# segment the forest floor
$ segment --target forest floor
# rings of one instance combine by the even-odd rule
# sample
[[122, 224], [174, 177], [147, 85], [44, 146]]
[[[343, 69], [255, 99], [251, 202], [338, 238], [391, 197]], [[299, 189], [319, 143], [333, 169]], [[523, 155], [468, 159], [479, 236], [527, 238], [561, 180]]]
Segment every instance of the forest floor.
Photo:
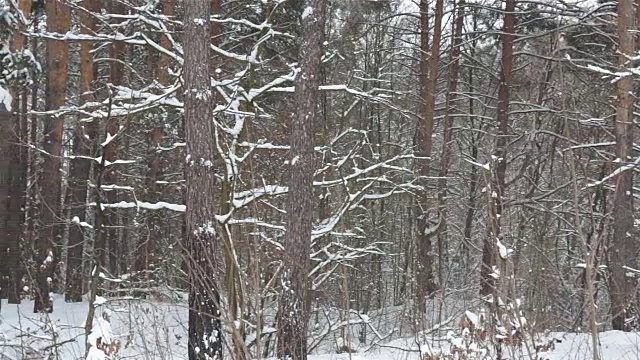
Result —
[[[41, 360], [45, 353], [57, 352], [56, 359], [65, 360], [84, 359], [85, 349], [84, 323], [88, 309], [88, 303], [65, 303], [63, 297], [56, 296], [54, 302], [54, 313], [45, 315], [32, 314], [33, 302], [28, 300], [19, 305], [8, 305], [4, 299], [0, 312], [0, 360]], [[187, 359], [186, 327], [188, 315], [184, 301], [167, 302], [132, 300], [119, 300], [98, 306], [96, 315], [100, 315], [108, 307], [111, 321], [110, 336], [121, 341], [122, 347], [118, 359]], [[420, 360], [420, 348], [414, 338], [398, 338], [385, 342], [361, 347], [361, 352], [349, 354], [337, 354], [328, 346], [318, 346], [317, 354], [310, 356], [310, 360]], [[602, 360], [640, 359], [640, 334], [609, 331], [599, 333]], [[582, 333], [556, 333], [548, 336], [561, 340], [553, 350], [541, 355], [541, 360], [592, 360], [590, 335]], [[524, 347], [516, 353], [515, 359], [530, 359]], [[449, 343], [445, 341], [432, 341], [431, 347], [450, 347]], [[506, 355], [505, 359], [511, 359], [513, 355]]]

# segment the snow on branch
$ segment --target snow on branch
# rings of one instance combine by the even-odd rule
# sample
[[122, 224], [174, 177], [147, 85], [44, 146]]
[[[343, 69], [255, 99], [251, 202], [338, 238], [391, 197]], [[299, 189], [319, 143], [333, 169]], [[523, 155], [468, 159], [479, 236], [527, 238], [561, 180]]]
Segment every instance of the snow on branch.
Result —
[[[84, 156], [80, 155], [65, 155], [57, 157], [68, 159], [84, 159], [94, 161], [101, 165], [103, 159], [101, 156], [97, 157]], [[124, 164], [131, 164], [136, 163], [136, 160], [132, 160], [116, 159], [118, 160], [111, 161], [105, 160], [104, 165], [105, 167], [113, 165]], [[54, 156], [54, 155], [32, 144], [29, 144], [28, 147], [42, 154], [49, 156]]]
[[[633, 162], [625, 164], [617, 168], [610, 174], [604, 177], [600, 180], [587, 184], [583, 189], [589, 188], [601, 185], [609, 180], [625, 171], [632, 170], [640, 165], [640, 156], [633, 161]], [[620, 162], [620, 158], [613, 161], [616, 162]]]

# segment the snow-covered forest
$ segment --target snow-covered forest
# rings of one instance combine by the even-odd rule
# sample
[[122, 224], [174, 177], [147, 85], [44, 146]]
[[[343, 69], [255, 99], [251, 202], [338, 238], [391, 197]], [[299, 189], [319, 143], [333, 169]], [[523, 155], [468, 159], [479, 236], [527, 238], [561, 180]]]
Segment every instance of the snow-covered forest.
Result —
[[0, 359], [98, 360], [103, 359], [320, 359], [423, 360], [486, 359], [512, 360], [635, 359], [640, 358], [640, 219], [635, 219], [634, 173], [639, 171], [640, 77], [640, 0], [0, 0]]

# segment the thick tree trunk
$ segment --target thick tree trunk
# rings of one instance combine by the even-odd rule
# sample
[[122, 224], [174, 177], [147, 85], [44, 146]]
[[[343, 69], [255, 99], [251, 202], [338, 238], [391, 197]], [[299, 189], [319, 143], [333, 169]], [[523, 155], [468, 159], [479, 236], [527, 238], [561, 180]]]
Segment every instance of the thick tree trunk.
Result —
[[[12, 89], [14, 94], [12, 107], [13, 115], [0, 109], [0, 126], [2, 133], [0, 137], [0, 164], [0, 198], [4, 199], [0, 207], [2, 211], [0, 218], [3, 235], [0, 241], [0, 268], [4, 268], [4, 272], [0, 269], [0, 298], [7, 298], [9, 303], [20, 304], [21, 283], [23, 271], [22, 262], [23, 258], [22, 245], [24, 238], [24, 228], [26, 191], [27, 187], [26, 168], [27, 161], [25, 156], [26, 148], [22, 146], [24, 138], [24, 131], [27, 120], [28, 88]], [[17, 31], [11, 44], [13, 51], [20, 52], [25, 49], [26, 37]], [[22, 0], [18, 2], [20, 11], [28, 18], [32, 5], [30, 0]], [[19, 23], [19, 31], [25, 31], [25, 24]]]
[[[417, 155], [421, 157], [419, 170], [424, 188], [420, 195], [420, 201], [418, 215], [417, 258], [417, 281], [416, 304], [421, 313], [426, 310], [424, 304], [427, 297], [431, 296], [437, 287], [433, 267], [434, 259], [432, 239], [442, 223], [437, 209], [431, 208], [433, 200], [429, 197], [426, 178], [430, 175], [430, 167], [433, 143], [432, 138], [433, 133], [438, 72], [441, 34], [441, 28], [443, 12], [443, 0], [436, 0], [433, 42], [431, 49], [428, 48], [428, 0], [421, 0], [420, 6], [421, 14], [421, 34], [420, 91], [422, 103], [420, 114], [422, 122], [418, 126], [417, 146], [418, 144]], [[427, 59], [430, 49], [430, 57]]]
[[488, 235], [484, 240], [481, 270], [481, 295], [491, 295], [496, 289], [494, 278], [490, 275], [493, 271], [493, 266], [500, 267], [501, 263], [497, 248], [497, 241], [501, 236], [501, 218], [503, 211], [502, 197], [504, 197], [507, 162], [507, 138], [509, 130], [509, 108], [513, 61], [513, 44], [515, 36], [515, 6], [516, 0], [506, 0], [502, 40], [502, 48], [500, 80], [498, 91], [497, 118], [498, 131], [494, 156], [492, 163], [492, 173], [490, 177], [490, 189], [487, 193], [490, 198], [489, 203]]
[[216, 181], [214, 169], [214, 149], [213, 112], [214, 104], [209, 72], [210, 55], [209, 50], [209, 38], [203, 35], [209, 33], [211, 4], [209, 0], [187, 0], [185, 3], [183, 45], [185, 57], [184, 68], [186, 150], [186, 216], [187, 226], [189, 286], [189, 342], [188, 351], [190, 360], [221, 359], [223, 346], [219, 304], [218, 275], [215, 257], [215, 248], [217, 244], [217, 235], [215, 229], [215, 197]]
[[[58, 261], [60, 238], [62, 232], [61, 223], [61, 168], [62, 142], [65, 118], [49, 115], [45, 117], [43, 150], [48, 154], [44, 156], [42, 173], [39, 179], [39, 187], [41, 211], [41, 222], [39, 234], [37, 241], [37, 270], [36, 279], [37, 287], [34, 305], [34, 312], [52, 312], [49, 294], [52, 290], [52, 281]], [[47, 71], [48, 75], [45, 94], [47, 111], [59, 109], [66, 104], [66, 93], [68, 81], [69, 45], [67, 41], [47, 39]], [[71, 11], [63, 1], [49, 1], [45, 4], [47, 15], [47, 31], [65, 34], [70, 30]]]
[[[613, 203], [613, 239], [610, 251], [610, 262], [612, 269], [610, 295], [611, 304], [612, 326], [614, 330], [630, 330], [626, 325], [626, 320], [634, 315], [628, 312], [636, 307], [637, 298], [633, 279], [626, 276], [627, 271], [623, 266], [629, 266], [635, 268], [638, 246], [634, 244], [637, 240], [633, 238], [634, 228], [633, 203], [633, 170], [629, 169], [619, 173], [615, 178], [615, 189]], [[617, 81], [616, 117], [614, 130], [616, 139], [616, 156], [619, 160], [617, 164], [619, 168], [624, 168], [632, 161], [633, 139], [633, 113], [634, 101], [632, 93], [633, 89], [633, 79], [627, 75]], [[633, 35], [634, 25], [634, 15], [633, 0], [619, 0], [618, 5], [618, 37], [619, 41], [618, 56], [619, 71], [625, 71], [629, 57], [634, 55], [634, 39]]]
[[310, 269], [310, 246], [314, 212], [313, 177], [315, 169], [314, 153], [318, 95], [318, 88], [321, 80], [320, 75], [321, 58], [323, 54], [324, 29], [326, 10], [326, 0], [306, 0], [302, 18], [302, 40], [299, 56], [301, 70], [295, 82], [295, 95], [294, 102], [296, 110], [291, 123], [290, 141], [291, 145], [290, 158], [289, 191], [287, 200], [286, 231], [283, 241], [284, 249], [284, 268], [281, 280], [282, 289], [278, 314], [278, 341], [277, 354], [279, 359], [307, 360], [307, 325], [309, 320], [311, 299], [309, 292], [308, 274]]
[[[6, 249], [8, 253], [8, 289], [7, 298], [9, 303], [17, 304], [20, 303], [20, 295], [22, 291], [22, 278], [23, 270], [22, 265], [23, 253], [21, 244], [24, 238], [24, 226], [25, 213], [24, 209], [26, 197], [27, 183], [26, 170], [23, 165], [22, 148], [20, 141], [20, 117], [15, 114], [13, 118], [9, 129], [8, 134], [0, 136], [0, 142], [8, 142], [8, 154], [2, 151], [2, 157], [9, 156], [8, 180], [9, 190], [4, 199], [5, 213], [3, 218], [4, 226], [4, 237], [8, 240], [9, 245]], [[21, 116], [26, 116], [26, 112], [22, 112]]]
[[[83, 282], [82, 266], [84, 243], [84, 233], [88, 229], [83, 229], [80, 225], [72, 224], [69, 229], [66, 277], [66, 287], [65, 300], [69, 302], [81, 302]], [[86, 209], [88, 184], [91, 168], [91, 159], [77, 158], [71, 161], [70, 170], [69, 189], [67, 193], [68, 199], [67, 203], [70, 209], [69, 213], [72, 220], [86, 221]], [[98, 69], [93, 60], [93, 43], [88, 41], [80, 42], [80, 93], [83, 94], [82, 99], [85, 103], [96, 101], [93, 92]], [[95, 121], [78, 123], [75, 129], [73, 141], [73, 154], [77, 156], [84, 156], [91, 157], [95, 151], [97, 131]], [[82, 25], [81, 30], [83, 34], [93, 34], [96, 28], [96, 21], [93, 15], [82, 10], [79, 15]], [[88, 11], [96, 14], [100, 12], [100, 0], [85, 0], [80, 4]]]
[[[0, 103], [0, 200], [0, 244], [1, 248], [0, 255], [0, 299], [7, 298], [10, 303], [19, 303], [19, 283], [14, 275], [14, 272], [20, 273], [19, 269], [20, 263], [20, 243], [21, 233], [20, 204], [21, 192], [13, 193], [16, 173], [15, 152], [20, 150], [16, 144], [17, 137], [16, 118], [12, 113], [12, 109], [7, 109]], [[14, 211], [17, 203], [18, 214]]]

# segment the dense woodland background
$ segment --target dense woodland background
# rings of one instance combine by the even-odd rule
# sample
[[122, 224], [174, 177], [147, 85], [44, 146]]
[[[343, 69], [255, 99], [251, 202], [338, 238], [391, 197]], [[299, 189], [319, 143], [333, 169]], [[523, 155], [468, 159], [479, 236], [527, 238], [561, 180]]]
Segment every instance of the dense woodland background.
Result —
[[[358, 324], [357, 342], [364, 343], [433, 332], [424, 331], [457, 322], [464, 310], [486, 312], [487, 321], [497, 327], [527, 319], [527, 332], [634, 330], [638, 319], [638, 222], [633, 211], [637, 192], [633, 180], [640, 162], [634, 129], [638, 126], [640, 1], [568, 0], [162, 0], [0, 0], [0, 297], [14, 303], [33, 298], [35, 312], [52, 312], [51, 294], [63, 294], [67, 302], [126, 297], [161, 299], [168, 293], [190, 292], [189, 359], [206, 358], [195, 350], [208, 334], [225, 343], [233, 359], [291, 355], [300, 360], [327, 336], [351, 337], [348, 329]], [[221, 355], [221, 346], [210, 346], [211, 359]]]

